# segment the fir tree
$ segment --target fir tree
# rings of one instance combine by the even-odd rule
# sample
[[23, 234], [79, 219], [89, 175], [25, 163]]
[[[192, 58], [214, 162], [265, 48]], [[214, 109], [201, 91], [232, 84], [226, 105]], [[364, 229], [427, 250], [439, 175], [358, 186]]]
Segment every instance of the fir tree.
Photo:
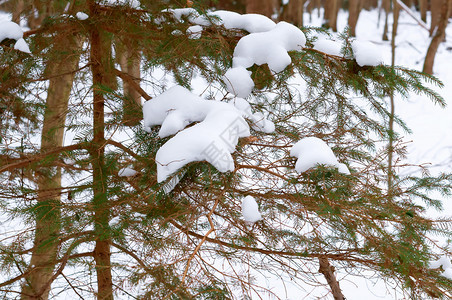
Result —
[[[143, 113], [137, 103], [140, 96], [152, 102], [172, 86], [153, 77], [159, 71], [179, 85], [190, 89], [197, 76], [207, 85], [201, 98], [226, 102], [235, 98], [228, 90], [224, 74], [231, 68], [235, 45], [250, 32], [242, 29], [228, 29], [218, 23], [218, 17], [205, 15], [200, 5], [178, 16], [166, 9], [183, 7], [187, 4], [174, 1], [132, 1], [121, 4], [90, 0], [71, 3], [55, 1], [45, 7], [55, 7], [43, 20], [41, 25], [27, 34], [32, 54], [23, 54], [4, 41], [1, 48], [2, 141], [0, 175], [4, 184], [1, 194], [2, 211], [14, 222], [25, 221], [25, 228], [17, 228], [1, 242], [1, 260], [4, 282], [0, 284], [3, 296], [44, 299], [62, 294], [103, 299], [123, 298], [164, 299], [228, 299], [273, 293], [251, 278], [260, 272], [295, 279], [298, 284], [318, 283], [317, 269], [325, 277], [336, 299], [343, 297], [334, 269], [341, 269], [350, 274], [360, 275], [363, 270], [373, 271], [386, 280], [394, 280], [415, 297], [450, 297], [451, 281], [429, 266], [436, 249], [429, 239], [430, 234], [450, 235], [447, 221], [431, 220], [423, 214], [427, 206], [441, 207], [433, 192], [450, 195], [451, 175], [407, 177], [397, 174], [405, 150], [402, 138], [386, 125], [390, 119], [404, 129], [404, 122], [392, 114], [386, 98], [394, 93], [405, 95], [414, 92], [424, 94], [441, 106], [445, 101], [424, 83], [442, 84], [432, 76], [394, 66], [360, 66], [354, 57], [349, 37], [343, 36], [343, 56], [332, 55], [312, 49], [316, 30], [303, 28], [308, 40], [304, 48], [289, 52], [291, 63], [279, 73], [266, 64], [248, 66], [255, 87], [248, 99], [255, 117], [247, 120], [252, 135], [240, 139], [232, 154], [234, 166], [232, 171], [222, 172], [206, 161], [192, 161], [158, 182], [156, 154], [173, 136], [160, 138], [158, 126], [145, 131], [139, 122]], [[52, 77], [72, 87], [67, 112], [58, 112], [59, 123], [42, 132], [41, 137], [61, 135], [61, 118], [66, 118], [65, 131], [76, 136], [69, 146], [37, 144], [32, 140], [40, 135], [40, 124], [49, 117], [49, 98], [52, 94]], [[327, 163], [298, 173], [295, 168], [297, 161], [291, 154], [292, 146], [305, 137], [315, 137], [330, 145], [334, 156], [350, 170], [350, 175]], [[256, 199], [262, 219], [251, 224], [243, 220], [240, 208], [245, 195]], [[51, 248], [54, 256], [38, 265], [32, 258]], [[275, 124], [275, 130], [259, 130], [264, 116]], [[205, 21], [200, 38], [194, 38], [193, 27], [200, 20]], [[48, 277], [32, 280], [44, 268]], [[53, 224], [40, 232], [40, 221]], [[138, 171], [125, 176], [128, 167]], [[60, 171], [64, 185], [57, 184]], [[43, 179], [56, 184], [43, 186]], [[394, 163], [388, 168], [388, 155]]]

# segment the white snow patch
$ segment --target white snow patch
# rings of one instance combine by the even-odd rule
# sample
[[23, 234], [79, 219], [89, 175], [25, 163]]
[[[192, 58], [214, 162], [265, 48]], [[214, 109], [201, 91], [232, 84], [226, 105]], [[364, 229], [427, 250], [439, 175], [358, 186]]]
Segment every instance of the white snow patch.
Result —
[[30, 50], [27, 44], [23, 38], [21, 38], [17, 40], [14, 46], [14, 49], [19, 50], [19, 51], [31, 54]]
[[76, 16], [78, 19], [83, 21], [84, 20], [88, 19], [89, 17], [86, 13], [82, 12], [78, 12], [77, 11]]
[[219, 25], [223, 25], [227, 29], [242, 29], [247, 31], [251, 33], [263, 32], [271, 30], [276, 26], [275, 22], [265, 16], [257, 14], [246, 14], [242, 15], [234, 12], [228, 11], [220, 10], [209, 14], [211, 16], [216, 16], [222, 19], [215, 23]]
[[[159, 96], [143, 104], [144, 126], [148, 132], [153, 125], [161, 125], [159, 136], [166, 137], [178, 133], [161, 147], [156, 155], [158, 182], [162, 182], [170, 175], [190, 162], [199, 161], [206, 161], [213, 165], [220, 172], [232, 171], [234, 167], [233, 159], [230, 153], [234, 152], [239, 138], [249, 136], [249, 127], [244, 118], [244, 112], [236, 108], [230, 103], [206, 100], [200, 98], [181, 86], [174, 86]], [[201, 122], [189, 128], [179, 132], [192, 122]]]
[[254, 83], [251, 77], [251, 72], [245, 68], [241, 66], [237, 66], [228, 70], [223, 77], [223, 81], [225, 82], [227, 90], [231, 93], [241, 98], [244, 98], [251, 94], [251, 92], [254, 87]]
[[131, 177], [136, 175], [137, 173], [138, 172], [133, 169], [128, 167], [124, 168], [123, 168], [118, 171], [118, 176], [123, 177]]
[[258, 205], [254, 198], [251, 196], [246, 196], [242, 201], [242, 214], [245, 220], [245, 221], [254, 223], [262, 219], [262, 217], [258, 209]]
[[381, 49], [378, 49], [378, 47], [370, 42], [364, 41], [354, 40], [351, 44], [353, 52], [355, 59], [359, 66], [376, 66], [383, 63], [383, 59], [381, 53]]
[[19, 25], [13, 22], [6, 21], [8, 22], [4, 22], [0, 23], [0, 42], [7, 38], [10, 39], [18, 40], [22, 38], [23, 36], [23, 32]]
[[235, 98], [230, 101], [236, 108], [244, 113], [244, 116], [252, 122], [252, 128], [255, 130], [267, 133], [271, 133], [275, 131], [275, 126], [273, 122], [269, 120], [260, 112], [253, 113], [250, 105], [245, 99], [241, 98]]
[[340, 42], [328, 39], [322, 38], [320, 38], [313, 43], [314, 47], [313, 46], [314, 49], [330, 55], [340, 56], [344, 56], [341, 53], [341, 48], [342, 46]]
[[206, 161], [213, 165], [220, 172], [234, 171], [234, 162], [230, 153], [234, 152], [239, 138], [250, 136], [249, 126], [233, 106], [231, 110], [214, 110], [208, 113], [205, 119], [201, 122], [193, 126], [178, 133], [160, 148], [156, 154], [157, 170], [157, 178], [158, 182], [162, 182], [170, 175], [182, 167], [191, 162], [198, 161]]
[[318, 138], [314, 137], [308, 137], [302, 139], [295, 144], [290, 151], [290, 155], [298, 158], [296, 164], [295, 168], [298, 173], [302, 173], [321, 164], [337, 167], [339, 172], [346, 174], [350, 174], [347, 166], [343, 163], [339, 163], [336, 157], [333, 152], [327, 144], [322, 140]]
[[181, 8], [177, 9], [166, 9], [162, 11], [165, 12], [171, 13], [176, 20], [181, 21], [183, 20], [183, 17], [187, 17], [188, 21], [196, 25], [209, 26], [212, 24], [208, 17], [200, 15], [199, 14], [195, 9], [191, 8]]
[[27, 44], [23, 38], [23, 32], [19, 25], [13, 22], [7, 21], [5, 22], [1, 22], [0, 25], [0, 42], [4, 40], [5, 39], [12, 39], [16, 40], [16, 42], [14, 46], [14, 49], [27, 53], [31, 53]]
[[452, 265], [451, 258], [446, 256], [447, 255], [443, 255], [441, 258], [435, 261], [429, 263], [431, 264], [428, 266], [432, 269], [436, 269], [441, 267], [443, 271], [441, 274], [441, 276], [445, 277], [452, 280]]
[[178, 9], [167, 9], [163, 11], [171, 13], [176, 20], [182, 21], [185, 16], [188, 21], [196, 25], [209, 26], [213, 24], [223, 25], [228, 29], [242, 29], [252, 33], [267, 31], [273, 29], [276, 25], [272, 20], [264, 16], [256, 14], [246, 14], [242, 15], [234, 12], [220, 10], [204, 15], [200, 15], [194, 8], [182, 8]]
[[203, 29], [202, 26], [198, 25], [194, 25], [189, 27], [186, 32], [189, 36], [190, 39], [199, 39], [201, 37]]
[[234, 51], [233, 67], [237, 67], [241, 66], [245, 68], [251, 67], [254, 64], [261, 65], [267, 63], [270, 69], [277, 73], [282, 71], [291, 63], [291, 59], [287, 52], [294, 50], [301, 50], [301, 48], [305, 46], [306, 40], [305, 36], [301, 30], [295, 26], [286, 22], [279, 22], [274, 29], [266, 32], [254, 33], [248, 35], [240, 39]]

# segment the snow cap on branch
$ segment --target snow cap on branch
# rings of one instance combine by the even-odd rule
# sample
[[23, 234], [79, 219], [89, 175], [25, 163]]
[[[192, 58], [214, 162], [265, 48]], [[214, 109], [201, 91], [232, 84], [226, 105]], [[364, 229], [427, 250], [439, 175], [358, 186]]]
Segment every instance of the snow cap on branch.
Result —
[[89, 17], [86, 13], [82, 12], [77, 12], [76, 15], [77, 19], [82, 20], [82, 21], [88, 19]]
[[314, 137], [306, 137], [297, 142], [292, 148], [290, 152], [290, 155], [298, 158], [296, 164], [295, 168], [298, 173], [302, 173], [321, 164], [337, 167], [339, 172], [346, 174], [350, 174], [347, 166], [343, 163], [339, 163], [336, 157], [333, 152], [327, 144], [322, 140], [318, 138]]
[[234, 51], [233, 67], [240, 67], [248, 68], [255, 64], [260, 65], [267, 64], [271, 70], [277, 73], [282, 71], [291, 63], [291, 59], [287, 52], [289, 51], [298, 50], [305, 46], [306, 38], [303, 32], [295, 26], [286, 22], [279, 22], [274, 29], [264, 32], [250, 34], [240, 39]]
[[215, 22], [219, 25], [223, 25], [227, 29], [242, 29], [247, 31], [251, 33], [263, 32], [271, 30], [276, 26], [275, 22], [265, 16], [257, 14], [244, 14], [242, 15], [234, 12], [228, 11], [220, 10], [209, 14], [209, 16], [215, 16], [220, 18], [221, 20]]
[[441, 267], [443, 271], [441, 274], [441, 276], [445, 277], [451, 280], [452, 280], [452, 265], [451, 258], [446, 256], [447, 255], [443, 255], [440, 259], [436, 260], [437, 261], [430, 262], [429, 267], [432, 269], [437, 269]]
[[313, 49], [317, 50], [330, 55], [333, 55], [342, 57], [341, 48], [342, 46], [340, 42], [328, 39], [322, 37], [318, 37], [320, 38], [313, 42]]
[[118, 176], [121, 177], [132, 177], [136, 175], [137, 173], [138, 172], [133, 169], [128, 167], [124, 168], [123, 168], [118, 171]]
[[[159, 96], [143, 104], [144, 127], [148, 132], [152, 126], [161, 125], [159, 136], [163, 138], [175, 134], [177, 134], [159, 149], [156, 155], [158, 181], [162, 182], [170, 175], [189, 163], [196, 161], [206, 161], [210, 163], [221, 172], [232, 171], [235, 166], [231, 155], [235, 150], [239, 138], [250, 136], [249, 126], [244, 117], [248, 118], [255, 123], [252, 128], [266, 132], [274, 131], [274, 125], [261, 114], [257, 113], [252, 113], [250, 105], [243, 99], [237, 101], [238, 109], [233, 103], [229, 103], [202, 99], [181, 86], [174, 86]], [[201, 122], [187, 129], [182, 130], [188, 125], [194, 122]]]
[[381, 51], [379, 51], [375, 45], [370, 42], [366, 41], [360, 41], [356, 40], [351, 43], [354, 57], [356, 61], [359, 66], [376, 66], [383, 63], [382, 54], [381, 56]]
[[223, 81], [225, 82], [227, 91], [241, 98], [245, 98], [250, 95], [254, 87], [254, 83], [251, 77], [251, 72], [241, 66], [237, 66], [239, 67], [232, 68], [227, 71], [223, 77]]
[[254, 198], [251, 196], [246, 196], [242, 201], [242, 214], [244, 218], [245, 221], [253, 223], [258, 221], [262, 219], [262, 217], [258, 209], [258, 205]]
[[16, 40], [16, 42], [14, 46], [14, 49], [27, 53], [31, 53], [27, 44], [23, 38], [23, 32], [19, 25], [13, 22], [7, 21], [8, 22], [4, 22], [0, 23], [0, 42], [4, 40], [5, 39], [12, 39]]

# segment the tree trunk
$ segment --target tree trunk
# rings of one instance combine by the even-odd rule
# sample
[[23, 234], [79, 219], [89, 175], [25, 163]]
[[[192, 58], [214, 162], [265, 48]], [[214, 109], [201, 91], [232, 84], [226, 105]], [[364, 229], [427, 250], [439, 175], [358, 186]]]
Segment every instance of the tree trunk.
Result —
[[362, 5], [363, 0], [349, 0], [349, 12], [348, 25], [350, 29], [350, 32], [352, 36], [356, 36], [356, 26], [359, 16], [359, 15]]
[[[38, 178], [37, 213], [33, 252], [30, 264], [35, 268], [25, 279], [22, 291], [22, 299], [48, 299], [52, 276], [56, 263], [58, 252], [61, 214], [60, 210], [61, 204], [60, 190], [61, 186], [61, 169], [57, 167], [41, 169]], [[70, 73], [77, 69], [80, 55], [78, 52], [81, 45], [78, 37], [70, 35], [56, 43], [53, 49], [58, 54], [64, 52], [64, 58], [52, 58], [47, 65], [47, 75], [55, 76], [50, 79], [47, 92], [46, 107], [44, 116], [41, 140], [41, 152], [63, 146], [64, 127], [70, 94], [74, 78], [74, 73]]]
[[12, 11], [12, 21], [16, 23], [19, 23], [20, 21], [20, 17], [24, 9], [24, 4], [23, 0], [18, 0], [15, 2], [13, 2], [14, 7]]
[[281, 17], [281, 20], [294, 24], [296, 26], [303, 26], [304, 1], [302, 0], [290, 0], [288, 4], [284, 7]]
[[325, 8], [324, 19], [325, 19], [324, 23], [324, 27], [326, 28], [330, 28], [335, 32], [337, 32], [337, 16], [339, 8], [339, 0], [326, 0], [325, 4]]
[[452, 9], [452, 0], [443, 0], [441, 7], [441, 15], [437, 30], [433, 37], [427, 52], [423, 68], [423, 72], [430, 74], [433, 74], [433, 69], [434, 61], [438, 47], [445, 37], [445, 31], [448, 24], [448, 17]]
[[[113, 287], [111, 270], [110, 233], [109, 222], [110, 214], [108, 205], [105, 161], [104, 160], [105, 146], [104, 129], [105, 125], [104, 120], [104, 107], [103, 86], [108, 85], [111, 80], [106, 74], [114, 74], [113, 70], [107, 70], [112, 65], [109, 65], [111, 49], [105, 48], [110, 46], [109, 38], [94, 23], [91, 28], [90, 39], [91, 44], [90, 57], [91, 67], [93, 79], [93, 140], [91, 152], [93, 171], [93, 199], [94, 219], [95, 247], [93, 256], [96, 264], [97, 286], [98, 287], [97, 296], [98, 300], [113, 300]], [[89, 4], [90, 15], [95, 16], [101, 14], [95, 1], [91, 0]]]
[[[395, 39], [397, 34], [398, 28], [398, 23], [400, 11], [400, 8], [397, 2], [397, 0], [392, 0], [393, 12], [393, 19], [392, 30], [391, 37], [392, 35], [391, 42], [392, 52], [393, 54], [392, 59], [394, 60], [395, 58], [395, 47], [396, 49], [395, 43]], [[393, 61], [393, 64], [394, 66], [394, 62]]]
[[335, 275], [334, 274], [334, 269], [329, 263], [328, 259], [326, 258], [319, 258], [319, 262], [320, 266], [319, 268], [319, 272], [323, 274], [329, 285], [331, 289], [333, 296], [335, 300], [344, 300], [345, 298], [340, 288], [339, 283], [336, 279]]
[[[134, 126], [140, 124], [140, 120], [142, 119], [142, 115], [141, 94], [128, 82], [123, 80], [123, 89], [124, 93], [123, 104], [123, 124], [127, 126]], [[116, 54], [118, 58], [118, 62], [121, 68], [122, 72], [127, 73], [131, 78], [134, 81], [139, 85], [141, 76], [140, 69], [140, 52], [132, 47], [130, 42], [125, 45], [118, 45], [116, 48]]]
[[435, 32], [435, 30], [439, 24], [441, 16], [443, 0], [431, 0], [430, 11], [431, 9], [431, 24], [429, 34], [430, 32], [430, 36], [433, 36]]
[[420, 11], [421, 19], [423, 22], [426, 22], [426, 18], [428, 6], [428, 0], [419, 0], [419, 7]]
[[384, 9], [385, 15], [385, 20], [383, 32], [382, 40], [387, 41], [389, 40], [388, 35], [388, 17], [390, 10], [391, 0], [382, 0], [382, 8]]
[[273, 0], [246, 0], [246, 13], [255, 13], [264, 15], [270, 18], [271, 18], [273, 14], [277, 11], [278, 8], [277, 1]]
[[370, 10], [374, 8], [378, 8], [378, 2], [380, 1], [376, 0], [362, 0], [362, 7], [367, 10]]

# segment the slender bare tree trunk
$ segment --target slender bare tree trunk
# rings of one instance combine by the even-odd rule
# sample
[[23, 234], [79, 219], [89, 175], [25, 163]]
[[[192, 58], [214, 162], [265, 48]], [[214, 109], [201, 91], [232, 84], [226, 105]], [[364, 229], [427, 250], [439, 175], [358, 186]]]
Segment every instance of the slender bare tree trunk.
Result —
[[350, 29], [350, 32], [352, 36], [356, 36], [356, 26], [362, 6], [363, 0], [349, 0], [349, 12], [348, 25]]
[[[93, 255], [96, 264], [97, 286], [98, 287], [97, 296], [98, 300], [113, 300], [113, 286], [111, 270], [111, 255], [110, 246], [111, 242], [109, 225], [110, 213], [108, 203], [107, 190], [106, 171], [104, 158], [105, 154], [104, 119], [104, 99], [102, 87], [111, 83], [107, 74], [114, 74], [113, 70], [109, 69], [111, 58], [111, 43], [97, 26], [93, 25], [91, 28], [90, 39], [91, 44], [90, 57], [91, 67], [93, 79], [93, 139], [91, 152], [93, 171], [93, 200], [94, 218], [95, 246]], [[94, 16], [102, 14], [94, 0], [89, 0], [89, 7], [90, 15]]]
[[428, 6], [428, 0], [419, 0], [419, 7], [421, 16], [421, 20], [424, 22], [426, 22], [426, 17]]
[[[389, 133], [388, 150], [388, 178], [387, 182], [388, 186], [388, 197], [391, 199], [393, 196], [393, 179], [394, 175], [393, 168], [394, 141], [395, 137], [394, 127], [395, 107], [394, 94], [392, 90], [389, 96], [390, 100], [390, 111], [388, 129]], [[392, 0], [393, 8], [393, 21], [391, 43], [391, 48], [392, 52], [391, 61], [391, 66], [393, 67], [395, 66], [396, 48], [395, 42], [397, 33], [398, 25], [399, 13], [400, 9], [397, 0]]]
[[272, 16], [279, 6], [278, 3], [280, 2], [273, 0], [246, 0], [246, 13], [255, 13], [264, 15], [268, 17]]
[[430, 32], [430, 36], [433, 36], [435, 34], [435, 30], [438, 26], [441, 18], [441, 16], [443, 5], [443, 0], [431, 0], [430, 11], [431, 9], [431, 24], [429, 34]]
[[283, 9], [281, 17], [281, 20], [294, 24], [296, 26], [303, 26], [304, 1], [305, 0], [290, 0], [289, 2]]
[[[134, 126], [139, 124], [142, 117], [141, 94], [128, 82], [123, 80], [124, 99], [123, 100], [123, 124], [127, 126]], [[125, 45], [120, 45], [116, 46], [116, 53], [122, 72], [127, 73], [131, 78], [135, 82], [139, 85], [141, 76], [140, 69], [140, 52], [136, 50], [129, 44]]]
[[325, 3], [324, 25], [326, 28], [330, 28], [334, 31], [337, 32], [337, 16], [339, 9], [339, 0], [326, 0]]
[[344, 300], [345, 298], [342, 292], [338, 282], [334, 274], [334, 269], [329, 263], [328, 259], [326, 258], [319, 258], [319, 262], [320, 266], [319, 268], [319, 272], [323, 274], [329, 285], [331, 289], [333, 296], [335, 300]]
[[383, 32], [382, 40], [387, 41], [389, 40], [388, 35], [388, 16], [390, 11], [391, 1], [392, 0], [382, 0], [382, 8], [384, 9], [385, 15], [385, 20]]
[[374, 8], [378, 8], [379, 4], [378, 2], [380, 1], [376, 0], [362, 0], [362, 7], [367, 10], [370, 10]]
[[[60, 210], [61, 204], [61, 169], [57, 167], [41, 169], [38, 179], [38, 191], [36, 213], [36, 225], [33, 250], [30, 265], [35, 268], [25, 279], [22, 291], [22, 299], [48, 299], [52, 276], [57, 262], [61, 214]], [[78, 37], [70, 35], [56, 43], [53, 50], [56, 54], [63, 53], [64, 57], [55, 57], [48, 61], [47, 70], [47, 75], [52, 76], [49, 82], [49, 87], [47, 91], [46, 107], [44, 116], [41, 140], [41, 150], [44, 151], [63, 146], [64, 127], [70, 94], [74, 78], [74, 72], [78, 67], [80, 42]]]
[[443, 0], [441, 7], [441, 15], [440, 20], [427, 52], [423, 68], [423, 72], [430, 74], [433, 74], [433, 69], [434, 61], [438, 47], [445, 37], [445, 31], [448, 24], [448, 16], [450, 15], [452, 8], [452, 0]]

